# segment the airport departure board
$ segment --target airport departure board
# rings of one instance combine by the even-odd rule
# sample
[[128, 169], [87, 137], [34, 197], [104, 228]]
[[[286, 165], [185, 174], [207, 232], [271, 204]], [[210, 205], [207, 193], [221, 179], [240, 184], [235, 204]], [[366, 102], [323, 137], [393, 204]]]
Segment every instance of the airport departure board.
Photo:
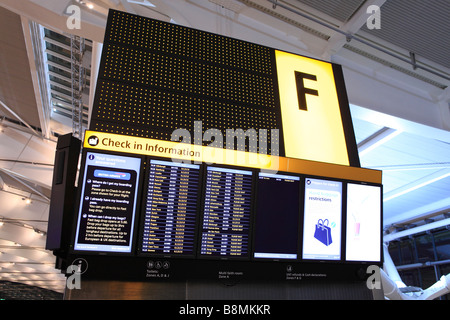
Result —
[[205, 186], [205, 195], [201, 239], [201, 255], [204, 256], [246, 258], [249, 253], [249, 238], [252, 198], [252, 171], [241, 170], [218, 167], [207, 167]]
[[170, 161], [150, 160], [148, 178], [146, 193], [146, 202], [144, 216], [142, 235], [142, 243], [141, 252], [168, 255], [193, 255], [195, 248], [195, 239], [199, 194], [200, 165], [176, 163]]
[[[344, 265], [381, 262], [382, 190], [381, 175], [360, 167], [358, 153], [341, 66], [219, 35], [110, 9], [89, 128], [86, 132], [75, 213], [69, 257], [82, 258], [89, 262], [88, 271], [82, 276], [146, 279], [188, 279], [195, 277], [226, 279], [240, 274], [244, 278], [259, 277], [265, 279], [274, 273], [276, 279], [298, 279], [304, 265], [325, 265], [329, 263]], [[249, 164], [239, 160], [238, 155], [274, 155], [265, 163]], [[358, 206], [367, 193], [373, 208], [364, 216]], [[212, 156], [211, 149], [223, 151], [231, 159]], [[105, 271], [105, 255], [114, 266]], [[340, 188], [319, 185], [315, 182], [327, 182]], [[369, 255], [363, 253], [368, 246], [374, 252]], [[178, 132], [183, 131], [183, 142]], [[262, 172], [269, 168], [275, 172]]]
[[[109, 256], [123, 270], [125, 278], [166, 279], [215, 278], [226, 279], [237, 274], [247, 277], [299, 279], [300, 270], [319, 265], [328, 272], [334, 270], [328, 263], [348, 267], [351, 272], [368, 263], [379, 265], [382, 261], [382, 185], [375, 182], [370, 183], [342, 178], [310, 175], [296, 171], [265, 172], [254, 168], [235, 166], [177, 161], [162, 157], [146, 156], [140, 157], [86, 148], [83, 152], [83, 173], [80, 178], [79, 200], [73, 238], [72, 254], [88, 261], [97, 261], [95, 257]], [[96, 276], [104, 276], [100, 261], [96, 269], [90, 264], [90, 272]]]

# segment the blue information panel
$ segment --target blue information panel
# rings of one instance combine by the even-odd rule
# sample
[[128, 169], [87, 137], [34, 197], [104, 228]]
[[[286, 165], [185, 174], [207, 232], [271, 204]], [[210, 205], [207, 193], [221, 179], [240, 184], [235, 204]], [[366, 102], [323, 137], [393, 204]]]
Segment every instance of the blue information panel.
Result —
[[138, 184], [141, 167], [141, 159], [139, 158], [92, 152], [87, 152], [85, 162], [84, 175], [82, 185], [80, 206], [78, 215], [74, 250], [79, 251], [110, 252], [131, 253], [136, 212]]

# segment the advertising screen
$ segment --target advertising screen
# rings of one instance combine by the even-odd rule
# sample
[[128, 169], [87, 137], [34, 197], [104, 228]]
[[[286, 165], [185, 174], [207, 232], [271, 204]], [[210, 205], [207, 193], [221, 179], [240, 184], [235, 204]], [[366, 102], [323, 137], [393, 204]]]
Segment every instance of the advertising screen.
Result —
[[297, 259], [300, 209], [300, 177], [290, 175], [259, 173], [257, 184], [257, 192], [255, 222], [254, 258], [275, 259]]
[[346, 257], [346, 261], [362, 261], [377, 262], [381, 261], [381, 222], [382, 218], [381, 209], [381, 187], [368, 185], [349, 183], [347, 187], [347, 207]]
[[137, 201], [138, 185], [141, 167], [141, 158], [93, 152], [86, 152], [84, 175], [81, 185], [81, 195], [77, 223], [74, 250], [98, 252], [113, 252], [130, 253], [132, 249], [132, 243]]
[[342, 182], [336, 181], [306, 178], [305, 185], [304, 217], [303, 232], [303, 248], [302, 255], [303, 259], [324, 260], [340, 260], [341, 256], [342, 202]]
[[205, 257], [247, 258], [249, 254], [249, 250], [252, 196], [252, 171], [241, 170], [218, 167], [207, 167], [202, 225], [200, 254]]
[[147, 187], [147, 191], [145, 197], [145, 209], [142, 233], [141, 253], [172, 255], [194, 255], [196, 226], [197, 220], [199, 193], [200, 165], [179, 163], [168, 161], [150, 160]]

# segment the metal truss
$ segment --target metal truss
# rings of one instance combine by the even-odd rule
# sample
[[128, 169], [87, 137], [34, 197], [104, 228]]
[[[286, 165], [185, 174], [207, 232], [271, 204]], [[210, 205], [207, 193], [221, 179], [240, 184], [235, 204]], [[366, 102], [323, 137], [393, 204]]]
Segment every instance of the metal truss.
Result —
[[75, 35], [71, 35], [71, 62], [72, 84], [72, 106], [73, 110], [72, 121], [72, 132], [74, 137], [81, 138], [83, 131], [83, 103], [82, 98], [83, 90], [86, 85], [86, 71], [83, 66], [82, 62], [85, 51], [85, 39]]

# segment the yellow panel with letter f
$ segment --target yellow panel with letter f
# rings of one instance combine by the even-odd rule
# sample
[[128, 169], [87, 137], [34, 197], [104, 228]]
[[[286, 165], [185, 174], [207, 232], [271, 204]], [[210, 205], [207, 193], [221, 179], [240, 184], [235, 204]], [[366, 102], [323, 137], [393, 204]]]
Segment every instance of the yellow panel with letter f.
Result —
[[331, 162], [343, 165], [349, 165], [349, 160], [346, 142], [332, 64], [293, 54], [276, 50], [275, 54], [281, 107], [282, 123], [286, 157], [325, 162]]

